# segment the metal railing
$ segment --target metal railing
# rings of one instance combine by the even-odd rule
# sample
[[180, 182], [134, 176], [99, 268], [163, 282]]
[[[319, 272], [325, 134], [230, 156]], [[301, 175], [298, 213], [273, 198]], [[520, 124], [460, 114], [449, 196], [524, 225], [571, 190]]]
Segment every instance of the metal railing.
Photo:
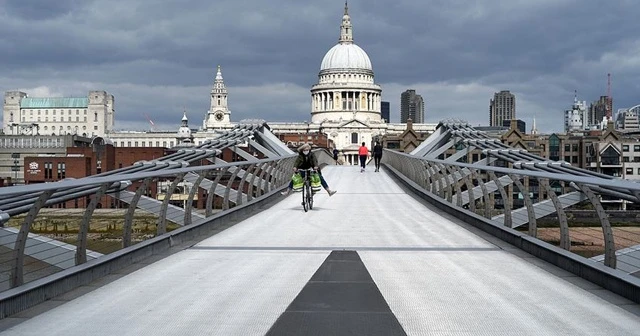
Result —
[[[599, 224], [599, 234], [603, 243], [603, 258], [593, 260], [602, 260], [607, 267], [620, 268], [630, 273], [639, 268], [640, 260], [632, 255], [627, 255], [623, 262], [618, 261], [618, 255], [640, 243], [640, 231], [622, 232], [613, 227], [602, 205], [601, 196], [612, 195], [632, 201], [636, 195], [640, 195], [640, 184], [630, 181], [583, 175], [582, 176], [544, 171], [526, 170], [520, 165], [520, 169], [463, 163], [455, 161], [421, 157], [389, 150], [384, 150], [383, 163], [389, 165], [433, 195], [447, 201], [461, 211], [469, 211], [480, 215], [497, 224], [512, 228], [526, 228], [525, 232], [532, 237], [538, 237], [539, 233], [538, 223], [542, 218], [550, 216], [559, 232], [558, 246], [568, 251], [572, 250], [572, 238], [570, 221], [567, 215], [567, 205], [586, 204], [596, 213]], [[568, 192], [562, 193], [550, 186], [562, 184]], [[537, 197], [532, 197], [531, 188], [532, 184], [538, 188]], [[522, 198], [521, 204], [514, 204], [514, 194]]]

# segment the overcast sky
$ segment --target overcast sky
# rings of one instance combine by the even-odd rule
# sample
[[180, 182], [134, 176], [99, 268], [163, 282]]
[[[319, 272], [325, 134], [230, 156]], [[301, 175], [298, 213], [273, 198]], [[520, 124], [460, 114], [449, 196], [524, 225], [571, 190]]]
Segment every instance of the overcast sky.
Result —
[[[217, 66], [221, 65], [228, 92], [233, 121], [258, 118], [274, 122], [310, 120], [311, 99], [309, 89], [315, 84], [323, 56], [338, 41], [344, 2], [340, 0], [245, 0], [241, 1], [221, 0], [101, 0], [0, 0], [0, 91], [21, 90], [33, 97], [86, 97], [89, 90], [104, 90], [115, 96], [116, 129], [149, 129], [146, 113], [160, 129], [176, 130], [185, 109], [192, 128], [200, 127], [209, 106], [209, 96]], [[476, 125], [487, 125], [489, 100], [500, 90], [509, 90], [517, 96], [517, 118], [525, 121], [529, 130], [534, 117], [541, 132], [562, 131], [563, 111], [571, 107], [576, 89], [579, 99], [591, 103], [607, 93], [607, 74], [611, 73], [614, 111], [640, 104], [640, 2], [636, 0], [491, 0], [475, 1], [453, 0], [350, 0], [349, 9], [354, 30], [354, 42], [367, 52], [372, 62], [376, 81], [383, 89], [383, 100], [391, 102], [391, 122], [399, 122], [400, 92], [414, 88], [425, 100], [426, 122], [435, 123], [446, 118], [458, 118]]]

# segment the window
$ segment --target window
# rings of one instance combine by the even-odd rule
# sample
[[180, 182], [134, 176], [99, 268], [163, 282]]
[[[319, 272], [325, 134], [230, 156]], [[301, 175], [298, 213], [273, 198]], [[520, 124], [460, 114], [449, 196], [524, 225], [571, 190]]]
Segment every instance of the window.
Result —
[[60, 162], [57, 165], [57, 178], [60, 180], [65, 178], [66, 176], [66, 163]]
[[569, 144], [565, 144], [564, 147], [564, 151], [566, 152], [570, 151], [570, 146]]
[[96, 126], [98, 125], [94, 126], [94, 130], [98, 130], [98, 126]]
[[549, 159], [555, 161], [559, 160], [559, 138], [556, 134], [552, 134], [549, 138]]
[[630, 162], [630, 161], [629, 157], [625, 156], [623, 158], [623, 162]]
[[634, 151], [640, 151], [640, 145], [634, 145]]
[[141, 142], [142, 147], [145, 147], [146, 146], [146, 142], [144, 141]]
[[94, 113], [94, 122], [97, 122], [98, 120], [98, 113], [96, 113], [98, 112]]
[[623, 145], [622, 148], [622, 150], [626, 152], [629, 151], [629, 145]]
[[619, 165], [620, 161], [620, 156], [616, 150], [611, 146], [609, 146], [601, 155], [601, 164], [606, 165]]
[[138, 147], [138, 142], [136, 141], [134, 141], [134, 147]]
[[626, 175], [633, 175], [633, 168], [626, 168]]
[[357, 144], [358, 142], [358, 133], [355, 133], [355, 132], [351, 134], [351, 143], [353, 144]]
[[51, 179], [52, 177], [52, 162], [45, 162], [44, 165], [44, 178], [47, 179]]

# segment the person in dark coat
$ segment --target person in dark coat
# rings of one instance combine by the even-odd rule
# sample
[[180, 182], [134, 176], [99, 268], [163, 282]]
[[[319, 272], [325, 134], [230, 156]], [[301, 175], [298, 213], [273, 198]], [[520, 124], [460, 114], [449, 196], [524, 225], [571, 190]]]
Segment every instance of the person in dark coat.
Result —
[[382, 158], [383, 150], [382, 146], [377, 140], [373, 148], [373, 154], [375, 166], [375, 172], [379, 172], [380, 164]]

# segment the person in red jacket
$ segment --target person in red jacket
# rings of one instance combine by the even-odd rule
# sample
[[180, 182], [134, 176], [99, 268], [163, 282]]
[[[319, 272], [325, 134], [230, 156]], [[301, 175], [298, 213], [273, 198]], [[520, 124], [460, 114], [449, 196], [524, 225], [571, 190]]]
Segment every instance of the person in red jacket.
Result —
[[366, 161], [368, 157], [369, 153], [369, 151], [365, 144], [365, 142], [362, 142], [362, 144], [360, 148], [359, 149], [359, 156], [361, 169], [361, 173], [365, 171]]

